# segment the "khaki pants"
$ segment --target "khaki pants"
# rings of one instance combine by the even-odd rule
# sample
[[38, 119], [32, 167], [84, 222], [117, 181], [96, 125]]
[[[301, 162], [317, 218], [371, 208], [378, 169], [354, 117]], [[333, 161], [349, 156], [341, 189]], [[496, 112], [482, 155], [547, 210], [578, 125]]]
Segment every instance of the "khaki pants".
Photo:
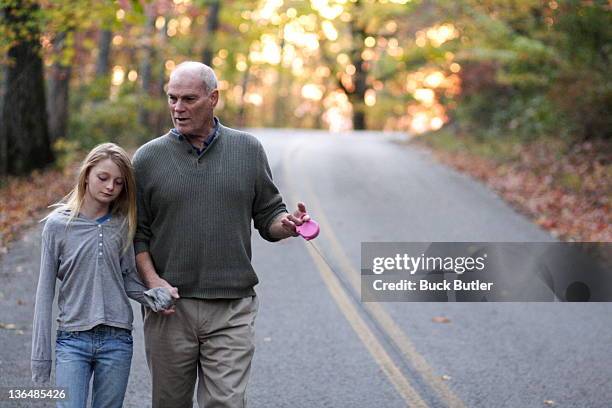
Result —
[[212, 408], [223, 407], [240, 408], [246, 406], [246, 390], [254, 349], [254, 323], [258, 308], [258, 301], [256, 296], [237, 299], [223, 299], [205, 300], [184, 298], [177, 301], [175, 314], [167, 316], [153, 312], [149, 308], [145, 310], [144, 332], [147, 360], [152, 379], [152, 408], [191, 408], [196, 379], [198, 379], [197, 401], [200, 408]]

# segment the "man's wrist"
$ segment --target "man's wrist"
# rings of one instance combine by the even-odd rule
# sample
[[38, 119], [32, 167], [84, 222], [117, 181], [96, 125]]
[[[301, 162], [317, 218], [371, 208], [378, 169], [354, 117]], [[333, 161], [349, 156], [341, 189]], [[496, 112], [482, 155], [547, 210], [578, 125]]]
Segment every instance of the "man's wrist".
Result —
[[143, 252], [136, 255], [136, 264], [138, 272], [142, 281], [146, 287], [150, 289], [155, 287], [159, 287], [162, 282], [160, 282], [161, 278], [156, 271], [154, 266], [149, 252]]
[[284, 227], [281, 220], [289, 213], [283, 212], [278, 215], [273, 221], [270, 225], [269, 231], [270, 235], [273, 239], [280, 240], [288, 238], [294, 236], [291, 232]]
[[145, 279], [144, 280], [145, 285], [150, 289], [157, 287], [159, 287], [166, 286], [166, 282], [162, 278], [157, 275], [155, 276], [150, 276]]

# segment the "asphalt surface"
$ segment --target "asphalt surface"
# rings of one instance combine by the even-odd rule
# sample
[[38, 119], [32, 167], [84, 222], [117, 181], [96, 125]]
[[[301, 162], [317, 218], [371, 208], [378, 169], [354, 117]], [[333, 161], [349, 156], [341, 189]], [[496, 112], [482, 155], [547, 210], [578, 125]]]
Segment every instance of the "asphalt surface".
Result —
[[[248, 395], [250, 407], [399, 407], [408, 406], [441, 407], [612, 407], [612, 327], [608, 322], [612, 307], [605, 303], [577, 304], [549, 303], [361, 303], [358, 285], [361, 241], [493, 241], [540, 242], [554, 239], [511, 209], [486, 187], [433, 161], [426, 152], [395, 143], [402, 136], [374, 133], [330, 135], [325, 132], [253, 129], [253, 133], [263, 141], [275, 179], [288, 205], [294, 207], [298, 200], [305, 202], [312, 217], [320, 222], [323, 230], [312, 246], [299, 238], [270, 244], [253, 233], [253, 262], [261, 282], [256, 288], [261, 303], [256, 325], [256, 349]], [[0, 323], [15, 325], [0, 329], [0, 386], [29, 387], [29, 366], [31, 323], [39, 257], [39, 227], [28, 232], [0, 261]], [[135, 351], [125, 407], [149, 407], [149, 385], [138, 309], [135, 305]], [[53, 406], [48, 404], [0, 401], [0, 406]], [[433, 317], [446, 317], [449, 323], [434, 323]]]

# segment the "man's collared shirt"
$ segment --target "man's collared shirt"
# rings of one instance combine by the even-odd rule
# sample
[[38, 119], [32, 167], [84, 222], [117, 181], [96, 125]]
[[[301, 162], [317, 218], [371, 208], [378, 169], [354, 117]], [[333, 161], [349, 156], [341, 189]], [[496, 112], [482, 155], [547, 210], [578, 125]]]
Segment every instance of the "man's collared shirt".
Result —
[[211, 133], [208, 137], [204, 142], [204, 146], [201, 150], [191, 144], [186, 136], [178, 131], [176, 128], [172, 128], [170, 132], [172, 136], [174, 136], [178, 141], [186, 140], [194, 150], [199, 157], [212, 142], [216, 136], [218, 132], [219, 128], [219, 121], [217, 117], [214, 117], [214, 126]]

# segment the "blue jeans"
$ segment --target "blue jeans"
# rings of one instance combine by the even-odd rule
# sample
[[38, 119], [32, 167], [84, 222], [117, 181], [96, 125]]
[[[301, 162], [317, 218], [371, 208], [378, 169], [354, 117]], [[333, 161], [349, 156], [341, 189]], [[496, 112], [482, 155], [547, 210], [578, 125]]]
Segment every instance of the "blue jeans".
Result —
[[85, 408], [87, 403], [90, 381], [93, 373], [92, 408], [121, 408], [125, 396], [131, 364], [133, 348], [133, 340], [129, 330], [104, 325], [99, 325], [88, 331], [62, 331], [58, 330], [56, 342], [56, 386], [67, 390], [68, 399], [57, 403], [57, 408]]

